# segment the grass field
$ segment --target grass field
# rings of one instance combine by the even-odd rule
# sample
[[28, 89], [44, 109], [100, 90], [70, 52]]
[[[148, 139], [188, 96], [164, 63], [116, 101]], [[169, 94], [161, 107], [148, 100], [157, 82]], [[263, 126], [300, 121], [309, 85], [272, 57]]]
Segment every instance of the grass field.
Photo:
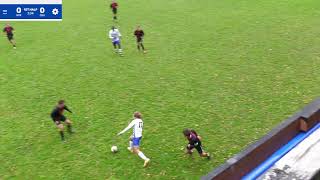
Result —
[[[112, 47], [106, 35], [112, 23], [111, 12], [106, 1], [68, 0], [64, 2], [64, 18], [62, 22], [20, 22], [12, 23], [16, 30], [17, 49], [13, 50], [3, 35], [0, 40], [0, 179], [198, 179], [236, 153], [265, 134], [282, 120], [319, 95], [320, 91], [320, 51], [319, 0], [173, 0], [169, 1], [149, 0], [119, 0], [120, 7], [118, 27], [123, 35], [124, 57], [119, 57], [113, 53]], [[143, 152], [153, 160], [148, 168], [142, 168], [142, 160], [126, 151], [129, 133], [114, 140], [114, 135], [127, 125], [132, 113], [137, 110], [144, 114], [144, 125]], [[49, 114], [57, 100], [63, 98], [75, 113], [69, 116], [74, 122], [76, 134], [67, 137], [67, 143], [61, 143], [57, 131], [50, 118]], [[184, 127], [191, 127], [197, 130], [203, 138], [204, 148], [213, 154], [214, 159], [210, 161], [199, 158], [195, 153], [192, 159], [181, 150], [186, 144], [181, 132]], [[145, 55], [137, 52], [132, 34], [137, 24], [141, 24], [146, 33], [145, 45], [149, 52]], [[110, 148], [114, 143], [121, 149], [118, 154], [110, 154]]]

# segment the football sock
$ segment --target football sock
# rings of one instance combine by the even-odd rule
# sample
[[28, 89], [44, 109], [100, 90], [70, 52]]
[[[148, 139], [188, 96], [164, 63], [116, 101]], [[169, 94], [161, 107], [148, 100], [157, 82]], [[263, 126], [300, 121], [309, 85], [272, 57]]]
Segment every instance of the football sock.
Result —
[[144, 155], [142, 151], [139, 151], [138, 156], [144, 160], [148, 160], [148, 158]]
[[140, 51], [140, 47], [141, 46], [137, 45], [138, 50]]
[[60, 131], [61, 140], [64, 141], [64, 132], [62, 131]]
[[145, 45], [141, 44], [142, 49], [145, 50], [144, 46]]
[[133, 142], [131, 141], [129, 141], [129, 147], [132, 149]]

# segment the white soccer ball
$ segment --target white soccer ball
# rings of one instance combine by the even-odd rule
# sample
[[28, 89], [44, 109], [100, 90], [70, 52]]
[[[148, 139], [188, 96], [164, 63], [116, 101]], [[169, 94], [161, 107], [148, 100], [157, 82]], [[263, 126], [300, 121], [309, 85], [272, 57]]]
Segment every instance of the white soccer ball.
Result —
[[111, 152], [115, 153], [119, 151], [118, 150], [117, 146], [112, 146], [111, 148]]

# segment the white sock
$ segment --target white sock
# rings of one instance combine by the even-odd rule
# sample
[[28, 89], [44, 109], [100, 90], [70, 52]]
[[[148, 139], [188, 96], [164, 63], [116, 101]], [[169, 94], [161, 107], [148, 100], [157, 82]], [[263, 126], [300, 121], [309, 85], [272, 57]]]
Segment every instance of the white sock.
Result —
[[148, 158], [144, 155], [142, 151], [139, 151], [138, 156], [144, 160], [147, 161], [145, 160], [149, 160], [149, 158]]
[[129, 146], [132, 150], [132, 146], [133, 142], [131, 141], [129, 141]]

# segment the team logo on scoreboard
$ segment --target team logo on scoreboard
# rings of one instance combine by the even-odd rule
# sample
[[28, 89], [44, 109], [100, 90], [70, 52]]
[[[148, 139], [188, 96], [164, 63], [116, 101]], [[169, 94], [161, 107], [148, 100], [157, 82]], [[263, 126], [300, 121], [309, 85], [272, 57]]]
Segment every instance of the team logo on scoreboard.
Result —
[[0, 21], [9, 21], [7, 20], [14, 21], [61, 21], [62, 19], [62, 0], [22, 0], [24, 1], [16, 0], [0, 0]]

